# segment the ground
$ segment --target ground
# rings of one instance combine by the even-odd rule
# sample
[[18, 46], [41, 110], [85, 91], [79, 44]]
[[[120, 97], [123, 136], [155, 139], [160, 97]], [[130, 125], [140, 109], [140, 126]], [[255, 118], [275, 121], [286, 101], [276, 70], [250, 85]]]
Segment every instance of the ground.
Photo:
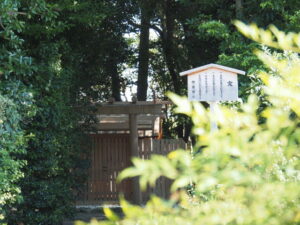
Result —
[[[98, 220], [105, 220], [106, 218], [103, 212], [103, 207], [101, 206], [96, 206], [91, 207], [77, 207], [76, 213], [74, 217], [75, 218], [70, 218], [65, 220], [63, 224], [64, 225], [74, 225], [76, 220], [77, 221], [79, 220], [82, 221], [89, 222], [92, 218], [96, 218]], [[119, 215], [121, 216], [122, 215], [122, 211], [120, 207], [118, 206], [110, 206], [111, 209]]]

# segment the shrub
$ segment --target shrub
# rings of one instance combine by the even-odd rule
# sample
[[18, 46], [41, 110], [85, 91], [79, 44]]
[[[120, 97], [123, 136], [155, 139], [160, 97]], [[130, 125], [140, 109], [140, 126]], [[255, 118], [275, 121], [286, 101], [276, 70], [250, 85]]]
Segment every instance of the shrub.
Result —
[[21, 169], [25, 162], [17, 158], [25, 153], [24, 144], [24, 136], [23, 132], [20, 128], [19, 124], [21, 118], [18, 112], [16, 105], [12, 101], [7, 98], [0, 95], [0, 162], [0, 224], [4, 224], [6, 215], [11, 208], [11, 204], [16, 202], [20, 200], [20, 189], [16, 182], [23, 176]]
[[[110, 221], [98, 222], [94, 221], [90, 224], [156, 224], [163, 225], [204, 224], [208, 225], [227, 224], [270, 224], [275, 225], [300, 224], [300, 177], [299, 144], [300, 130], [299, 126], [300, 106], [300, 75], [300, 61], [297, 55], [286, 58], [257, 51], [257, 55], [273, 72], [272, 76], [262, 72], [259, 76], [264, 84], [263, 91], [270, 104], [259, 113], [260, 104], [258, 96], [252, 94], [246, 103], [237, 110], [222, 106], [213, 114], [208, 111], [198, 102], [189, 102], [186, 97], [180, 97], [170, 93], [169, 96], [177, 106], [176, 112], [190, 116], [194, 124], [193, 132], [197, 137], [197, 144], [195, 148], [201, 148], [201, 152], [196, 154], [181, 150], [171, 152], [167, 157], [154, 155], [151, 160], [133, 159], [134, 166], [123, 171], [119, 178], [123, 179], [127, 177], [139, 176], [141, 188], [145, 188], [148, 184], [153, 185], [156, 179], [162, 175], [174, 180], [171, 188], [173, 193], [168, 201], [154, 197], [143, 207], [131, 205], [125, 201], [120, 200], [126, 217], [121, 220], [108, 209], [105, 212]], [[286, 50], [300, 51], [300, 35], [292, 34], [285, 34], [272, 27], [267, 32], [253, 25], [249, 26], [237, 21], [236, 26], [247, 36], [264, 44]], [[215, 120], [218, 124], [219, 130], [210, 133], [210, 120]], [[192, 187], [192, 191], [186, 191], [187, 186]]]
[[[0, 133], [1, 163], [1, 168], [4, 178], [0, 173], [0, 196], [7, 198], [1, 205], [5, 205], [1, 212], [7, 212], [6, 220], [11, 224], [23, 223], [27, 225], [46, 224], [44, 225], [60, 224], [63, 219], [72, 212], [74, 200], [72, 188], [78, 184], [71, 170], [77, 167], [76, 162], [79, 155], [77, 124], [77, 117], [70, 106], [74, 102], [69, 93], [74, 91], [72, 80], [73, 73], [63, 66], [63, 56], [68, 48], [62, 34], [68, 27], [68, 22], [64, 16], [65, 11], [57, 10], [60, 6], [68, 8], [68, 3], [73, 4], [69, 1], [60, 1], [32, 0], [28, 1], [18, 0], [11, 0], [7, 1], [0, 1], [0, 40], [1, 44], [0, 53], [0, 94], [6, 95], [10, 99], [4, 107], [5, 116], [3, 127], [6, 136]], [[26, 160], [26, 166], [21, 168], [24, 176], [21, 180], [20, 166], [24, 162], [20, 160]], [[18, 192], [20, 186], [22, 201], [15, 201]], [[25, 144], [19, 124], [28, 138]], [[14, 200], [13, 211], [9, 210]], [[25, 148], [26, 154], [22, 154]], [[18, 185], [14, 184], [18, 179]]]

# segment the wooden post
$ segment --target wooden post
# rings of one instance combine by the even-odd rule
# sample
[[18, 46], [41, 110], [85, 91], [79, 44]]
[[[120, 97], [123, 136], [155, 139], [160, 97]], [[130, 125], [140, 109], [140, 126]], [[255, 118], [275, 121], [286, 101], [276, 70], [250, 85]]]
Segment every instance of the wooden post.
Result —
[[[211, 115], [214, 115], [217, 105], [217, 102], [209, 102], [210, 107], [210, 111]], [[217, 130], [218, 130], [217, 124], [216, 121], [215, 122], [213, 118], [211, 121], [211, 132], [213, 132]]]
[[[130, 133], [130, 145], [131, 157], [139, 157], [138, 146], [138, 137], [137, 118], [137, 114], [129, 114]], [[135, 204], [141, 204], [141, 193], [139, 185], [138, 178], [136, 177], [137, 178], [133, 178], [133, 200]]]

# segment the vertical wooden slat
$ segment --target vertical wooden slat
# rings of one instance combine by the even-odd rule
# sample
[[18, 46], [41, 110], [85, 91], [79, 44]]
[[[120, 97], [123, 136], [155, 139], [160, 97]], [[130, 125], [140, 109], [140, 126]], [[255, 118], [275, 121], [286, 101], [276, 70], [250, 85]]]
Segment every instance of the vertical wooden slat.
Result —
[[[124, 139], [124, 147], [126, 147], [122, 149], [121, 155], [122, 167], [119, 169], [123, 169], [129, 166], [130, 162], [130, 156], [129, 143], [129, 139], [127, 138], [128, 139]], [[126, 198], [129, 198], [130, 194], [131, 195], [130, 191], [131, 191], [129, 186], [129, 182], [130, 181], [126, 180], [122, 182], [123, 188], [123, 192]]]
[[92, 186], [92, 190], [91, 197], [92, 197], [91, 201], [95, 200], [96, 196], [96, 186], [97, 184], [95, 183], [96, 179], [96, 175], [97, 167], [96, 169], [97, 157], [97, 141], [98, 143], [97, 137], [98, 136], [94, 135], [93, 140], [94, 141], [93, 156], [92, 169], [93, 173]]
[[105, 182], [106, 180], [105, 184], [106, 188], [105, 191], [106, 189], [105, 196], [105, 201], [108, 201], [109, 199], [109, 194], [110, 190], [109, 185], [110, 185], [109, 180], [109, 158], [110, 144], [111, 140], [108, 136], [108, 138], [105, 138], [109, 141], [105, 141], [105, 152], [104, 150], [105, 154]]
[[114, 189], [113, 187], [115, 182], [114, 181], [113, 175], [116, 168], [115, 167], [115, 162], [113, 165], [113, 157], [115, 153], [115, 149], [117, 146], [116, 147], [116, 142], [113, 143], [111, 138], [110, 140], [110, 146], [111, 146], [109, 150], [109, 163], [108, 167], [109, 175], [109, 190], [110, 196], [109, 194], [109, 199], [114, 199]]
[[[107, 153], [105, 147], [106, 149], [106, 145], [108, 144], [106, 140], [106, 135], [100, 136], [99, 134], [98, 138], [99, 142], [98, 143], [99, 147], [98, 145], [99, 152], [98, 153], [99, 157], [98, 160], [97, 164], [98, 162], [99, 177], [97, 177], [98, 184], [100, 188], [97, 190], [101, 191], [100, 190], [102, 191], [98, 193], [98, 197], [99, 196], [97, 200], [98, 201], [101, 199], [106, 200], [106, 194], [107, 190], [106, 183], [107, 183], [106, 178], [107, 159], [106, 158]], [[103, 177], [103, 181], [102, 179]]]
[[108, 187], [107, 192], [107, 200], [111, 199], [112, 198], [111, 183], [112, 178], [111, 177], [112, 172], [114, 168], [112, 168], [111, 161], [111, 156], [113, 147], [112, 146], [113, 142], [112, 144], [112, 138], [110, 137], [106, 139], [110, 140], [109, 141], [107, 147], [107, 179], [108, 181], [107, 186], [108, 184], [107, 189]]
[[98, 179], [99, 174], [101, 171], [99, 167], [99, 162], [98, 164], [99, 158], [99, 154], [100, 148], [99, 150], [100, 142], [99, 138], [96, 134], [94, 137], [94, 143], [95, 145], [94, 150], [94, 154], [93, 171], [94, 175], [93, 180], [93, 187], [94, 185], [93, 192], [93, 200], [94, 202], [98, 200], [99, 196], [98, 197], [99, 189]]
[[94, 196], [93, 200], [94, 202], [98, 200], [99, 198], [99, 185], [98, 180], [97, 178], [101, 175], [99, 174], [101, 171], [99, 167], [99, 157], [100, 151], [99, 147], [102, 145], [100, 145], [100, 141], [101, 141], [97, 135], [95, 135], [95, 140], [94, 157], [94, 163], [93, 167], [94, 173], [93, 184], [94, 182], [94, 188], [93, 193], [94, 191]]
[[101, 157], [101, 162], [98, 163], [101, 165], [99, 165], [101, 172], [101, 177], [98, 179], [100, 179], [102, 192], [100, 194], [101, 198], [105, 201], [105, 197], [106, 187], [105, 183], [106, 183], [105, 169], [106, 157], [105, 159], [106, 148], [105, 150], [106, 146], [106, 141], [102, 141], [104, 142], [101, 142], [101, 148], [100, 146], [101, 152], [100, 151]]
[[104, 181], [105, 183], [105, 168], [106, 164], [105, 153], [106, 136], [100, 136], [99, 134], [98, 138], [99, 142], [98, 143], [98, 155], [99, 157], [97, 163], [98, 164], [99, 176], [97, 179], [99, 187], [99, 194], [98, 192], [99, 199], [105, 199], [105, 195], [106, 189]]
[[96, 183], [95, 185], [96, 174], [95, 176], [96, 169], [95, 167], [97, 159], [96, 156], [97, 140], [95, 135], [93, 135], [92, 141], [92, 145], [93, 145], [91, 157], [92, 157], [91, 162], [90, 168], [92, 173], [91, 182], [91, 188], [90, 193], [91, 197], [90, 201], [92, 201], [94, 200], [96, 196], [95, 195], [95, 191], [96, 191], [95, 187]]
[[[99, 204], [104, 201], [116, 201], [121, 190], [124, 193], [125, 197], [130, 198], [127, 200], [132, 200], [132, 191], [133, 193], [132, 185], [129, 180], [125, 180], [119, 185], [116, 184], [116, 180], [117, 176], [122, 170], [130, 165], [130, 157], [131, 159], [129, 144], [129, 134], [93, 134], [91, 137], [91, 165], [89, 170], [89, 174], [86, 193], [82, 195], [83, 197], [82, 201], [86, 204]], [[167, 155], [169, 152], [178, 148], [185, 148], [185, 143], [181, 140], [155, 140], [151, 138], [145, 138], [138, 141], [139, 152], [139, 157], [145, 160], [149, 159], [152, 154], [156, 154]], [[165, 198], [169, 196], [170, 181], [165, 178], [159, 178], [156, 186], [153, 190], [149, 189], [146, 193], [143, 194], [143, 201], [146, 200], [151, 192]]]
[[[112, 172], [112, 185], [113, 199], [117, 200], [117, 185], [116, 183], [117, 173], [119, 162], [119, 154], [121, 149], [120, 141], [121, 143], [122, 139], [120, 139], [116, 141], [116, 145], [114, 149], [113, 147], [112, 160], [111, 164], [112, 163], [113, 164], [114, 170]], [[113, 162], [114, 161], [115, 159], [115, 162]]]

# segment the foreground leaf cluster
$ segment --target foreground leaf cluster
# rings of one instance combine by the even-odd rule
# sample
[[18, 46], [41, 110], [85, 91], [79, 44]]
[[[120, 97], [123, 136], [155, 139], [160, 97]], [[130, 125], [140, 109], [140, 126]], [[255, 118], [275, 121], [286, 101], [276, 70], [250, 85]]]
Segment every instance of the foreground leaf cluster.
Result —
[[[168, 225], [197, 224], [215, 225], [224, 224], [270, 224], [275, 225], [300, 224], [300, 166], [299, 139], [300, 135], [299, 120], [300, 113], [299, 62], [297, 55], [287, 58], [279, 58], [258, 50], [257, 55], [268, 68], [275, 72], [272, 76], [263, 72], [259, 75], [264, 84], [263, 90], [270, 104], [262, 112], [258, 111], [260, 105], [259, 98], [255, 95], [251, 95], [246, 103], [238, 110], [222, 106], [212, 114], [198, 102], [190, 102], [185, 98], [170, 93], [169, 96], [177, 106], [176, 112], [187, 115], [191, 118], [194, 124], [193, 132], [197, 137], [197, 143], [192, 153], [182, 150], [171, 152], [167, 157], [154, 155], [151, 160], [134, 159], [132, 168], [126, 169], [120, 176], [120, 180], [129, 177], [139, 176], [141, 187], [146, 188], [148, 184], [153, 185], [158, 177], [163, 176], [173, 179], [171, 199], [167, 201], [154, 197], [143, 207], [131, 205], [121, 199], [121, 205], [124, 211], [125, 217], [121, 220], [108, 209], [105, 215], [111, 220], [102, 222], [92, 221], [92, 225], [101, 224], [150, 224]], [[296, 48], [300, 35], [294, 34], [287, 35], [271, 27], [272, 32], [262, 30], [237, 22], [238, 29], [256, 41], [261, 41], [261, 37], [265, 35], [271, 36], [265, 43], [277, 47], [288, 50]], [[218, 131], [210, 132], [210, 120], [216, 121], [219, 127]]]

